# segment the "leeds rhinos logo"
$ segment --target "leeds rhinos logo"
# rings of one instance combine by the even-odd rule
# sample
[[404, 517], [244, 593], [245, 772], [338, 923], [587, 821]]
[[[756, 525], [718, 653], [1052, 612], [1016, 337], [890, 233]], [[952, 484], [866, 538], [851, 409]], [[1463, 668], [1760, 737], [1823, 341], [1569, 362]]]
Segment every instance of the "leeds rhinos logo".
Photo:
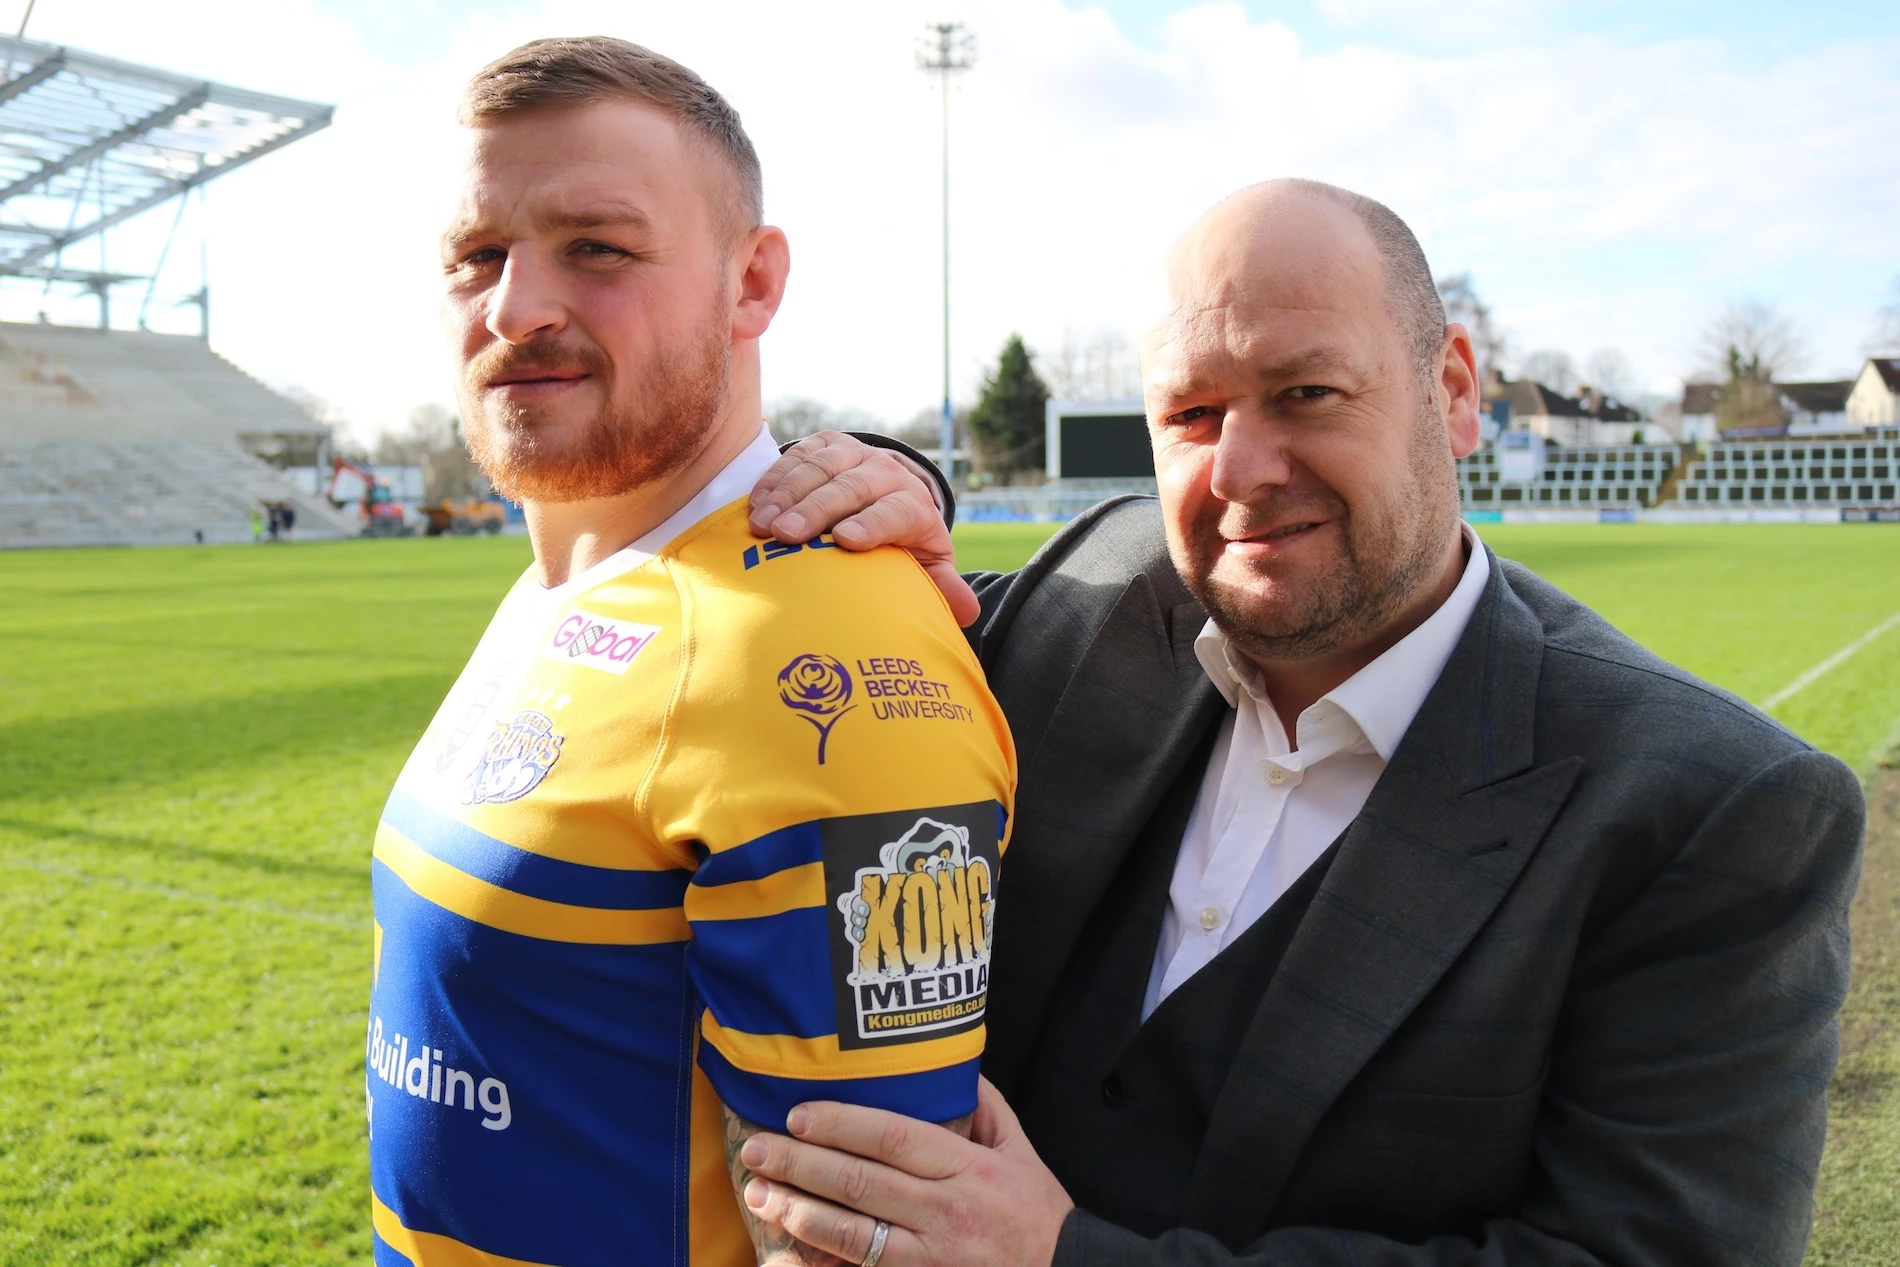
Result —
[[973, 848], [968, 827], [922, 817], [899, 838], [879, 847], [875, 865], [856, 870], [853, 886], [836, 899], [852, 954], [845, 981], [856, 1040], [889, 1039], [974, 1024], [985, 1009], [994, 915], [994, 876], [992, 861]]
[[831, 656], [807, 653], [797, 656], [779, 672], [777, 679], [782, 702], [818, 730], [817, 764], [825, 764], [829, 735], [839, 719], [854, 707], [851, 703], [853, 688], [851, 675], [843, 663]]
[[561, 754], [564, 737], [552, 731], [552, 719], [539, 711], [521, 710], [508, 722], [496, 722], [482, 755], [469, 776], [465, 804], [512, 802], [532, 791], [543, 780]]

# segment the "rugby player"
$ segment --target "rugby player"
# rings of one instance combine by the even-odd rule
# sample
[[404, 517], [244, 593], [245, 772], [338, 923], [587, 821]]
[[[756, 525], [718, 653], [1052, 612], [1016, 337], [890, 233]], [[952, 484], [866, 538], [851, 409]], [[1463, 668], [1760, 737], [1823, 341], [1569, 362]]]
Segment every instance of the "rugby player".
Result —
[[444, 314], [470, 450], [500, 492], [523, 503], [534, 553], [400, 775], [376, 833], [374, 978], [366, 1055], [376, 1262], [727, 1265], [829, 1261], [744, 1220], [738, 1144], [806, 1099], [843, 1100], [966, 1128], [977, 1094], [997, 868], [1008, 830], [1016, 763], [1005, 723], [945, 602], [910, 555], [757, 542], [748, 531], [746, 493], [778, 456], [761, 418], [758, 344], [781, 301], [790, 263], [785, 235], [762, 224], [759, 161], [731, 105], [685, 66], [620, 40], [587, 37], [527, 43], [477, 73], [459, 104], [468, 147], [457, 213], [443, 236]]

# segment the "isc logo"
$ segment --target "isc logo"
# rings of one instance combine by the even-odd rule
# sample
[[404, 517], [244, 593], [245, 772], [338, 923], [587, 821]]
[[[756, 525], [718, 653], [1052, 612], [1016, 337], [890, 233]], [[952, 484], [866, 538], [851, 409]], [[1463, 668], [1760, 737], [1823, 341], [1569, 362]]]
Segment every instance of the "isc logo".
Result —
[[623, 676], [634, 659], [660, 631], [659, 627], [648, 626], [601, 616], [575, 608], [557, 625], [542, 649], [542, 655], [558, 662], [593, 668]]

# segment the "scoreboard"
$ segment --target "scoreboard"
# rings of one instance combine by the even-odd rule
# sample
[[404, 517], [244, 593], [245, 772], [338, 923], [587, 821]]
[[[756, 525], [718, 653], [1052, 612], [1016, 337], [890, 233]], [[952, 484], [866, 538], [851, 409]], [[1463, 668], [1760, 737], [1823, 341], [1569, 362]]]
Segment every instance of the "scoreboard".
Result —
[[1140, 401], [1083, 401], [1051, 399], [1046, 406], [1046, 467], [1049, 478], [1107, 480], [1153, 479], [1155, 474], [1144, 408]]

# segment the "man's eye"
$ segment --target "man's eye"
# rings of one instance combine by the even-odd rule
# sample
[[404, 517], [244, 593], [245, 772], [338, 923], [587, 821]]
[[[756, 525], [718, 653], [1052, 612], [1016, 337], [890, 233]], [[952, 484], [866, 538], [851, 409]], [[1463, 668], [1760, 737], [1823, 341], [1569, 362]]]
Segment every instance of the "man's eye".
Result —
[[1166, 420], [1170, 425], [1185, 425], [1206, 419], [1215, 415], [1215, 409], [1210, 406], [1195, 406], [1170, 416]]
[[1335, 393], [1335, 389], [1326, 386], [1306, 385], [1292, 389], [1292, 394], [1296, 399], [1309, 400], [1320, 399]]
[[592, 258], [606, 258], [625, 255], [625, 251], [609, 244], [597, 242], [580, 243], [576, 248], [576, 254]]
[[455, 267], [459, 269], [478, 268], [505, 260], [506, 252], [499, 248], [489, 247], [473, 251], [457, 260]]

